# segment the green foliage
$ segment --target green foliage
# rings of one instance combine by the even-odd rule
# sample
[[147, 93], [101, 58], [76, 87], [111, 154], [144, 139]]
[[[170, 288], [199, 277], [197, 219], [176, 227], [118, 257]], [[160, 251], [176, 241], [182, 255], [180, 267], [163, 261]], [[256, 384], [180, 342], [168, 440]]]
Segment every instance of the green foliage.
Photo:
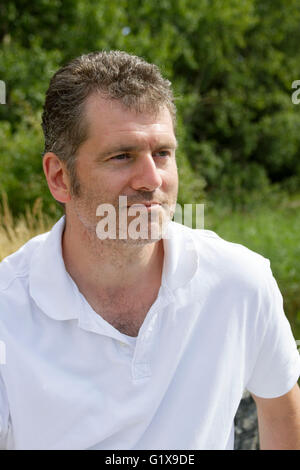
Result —
[[0, 5], [0, 79], [5, 81], [7, 86], [7, 104], [0, 106], [0, 190], [7, 190], [14, 214], [24, 210], [25, 204], [41, 192], [48, 208], [51, 198], [43, 178], [41, 159], [43, 147], [40, 119], [45, 93], [52, 75], [66, 61], [83, 53], [103, 49], [120, 49], [139, 55], [161, 67], [163, 74], [173, 82], [178, 110], [181, 136], [177, 160], [181, 180], [179, 198], [181, 202], [196, 202], [207, 196], [220, 199], [235, 209], [249, 207], [271, 197], [278, 187], [297, 192], [300, 186], [300, 119], [299, 108], [291, 102], [291, 83], [300, 77], [300, 11], [297, 0], [263, 0], [176, 0], [146, 0], [142, 2], [135, 0], [36, 0], [7, 0]]
[[13, 201], [13, 213], [18, 214], [25, 212], [26, 207], [42, 195], [44, 202], [44, 206], [49, 215], [55, 216], [59, 214], [59, 210], [48, 189], [45, 178], [42, 171], [42, 142], [40, 130], [39, 121], [32, 119], [30, 123], [26, 122], [21, 122], [17, 127], [15, 132], [12, 131], [12, 126], [6, 122], [0, 122], [0, 184], [1, 192], [5, 191], [10, 201]]

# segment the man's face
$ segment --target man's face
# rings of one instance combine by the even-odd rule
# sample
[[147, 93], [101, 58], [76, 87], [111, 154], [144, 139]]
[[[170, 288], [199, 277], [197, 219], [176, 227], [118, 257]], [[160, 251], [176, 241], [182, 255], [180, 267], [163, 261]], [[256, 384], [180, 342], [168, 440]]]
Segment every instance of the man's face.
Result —
[[[76, 166], [77, 179], [80, 186], [79, 195], [72, 195], [72, 200], [68, 205], [70, 210], [74, 212], [89, 232], [96, 232], [96, 227], [100, 217], [96, 215], [98, 206], [102, 204], [111, 204], [116, 210], [117, 239], [119, 237], [118, 225], [120, 212], [126, 213], [128, 227], [134, 215], [141, 215], [149, 220], [149, 229], [153, 223], [160, 227], [172, 217], [172, 211], [175, 207], [178, 189], [178, 176], [175, 156], [176, 140], [174, 133], [172, 120], [168, 108], [163, 106], [157, 115], [137, 113], [124, 108], [120, 102], [104, 99], [97, 95], [93, 95], [87, 100], [85, 118], [88, 124], [88, 138], [80, 147], [77, 155]], [[149, 204], [155, 202], [159, 204], [150, 207], [142, 206], [143, 213], [133, 211], [133, 204]], [[127, 196], [127, 206], [120, 210], [119, 196]], [[136, 243], [148, 243], [145, 239], [132, 241]], [[149, 243], [151, 237], [149, 232], [147, 238]]]

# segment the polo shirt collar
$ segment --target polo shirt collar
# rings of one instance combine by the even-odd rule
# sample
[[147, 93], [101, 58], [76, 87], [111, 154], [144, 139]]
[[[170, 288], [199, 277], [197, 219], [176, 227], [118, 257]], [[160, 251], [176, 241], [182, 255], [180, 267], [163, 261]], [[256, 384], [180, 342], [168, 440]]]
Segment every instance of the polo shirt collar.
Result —
[[[53, 227], [46, 238], [36, 250], [31, 260], [29, 278], [29, 287], [31, 296], [42, 311], [55, 320], [62, 320], [79, 319], [83, 308], [83, 297], [74, 281], [66, 270], [62, 254], [62, 246], [61, 242], [65, 224], [65, 216], [63, 216]], [[162, 289], [166, 289], [169, 296], [173, 297], [173, 292], [191, 281], [197, 271], [199, 263], [198, 254], [193, 237], [190, 230], [178, 223], [170, 222], [167, 229], [167, 236], [163, 239], [164, 247], [164, 260], [162, 276]]]
[[193, 230], [190, 229], [181, 224], [173, 222], [169, 222], [167, 230], [166, 237], [163, 241], [164, 245], [164, 261], [162, 277], [162, 285], [167, 285], [168, 288], [173, 291], [188, 284], [194, 278], [199, 266], [199, 255], [193, 235]]
[[62, 246], [61, 242], [65, 224], [65, 216], [63, 216], [53, 227], [45, 240], [36, 250], [31, 260], [29, 276], [29, 286], [30, 294], [40, 309], [53, 319], [58, 320], [68, 320], [78, 318], [80, 307], [80, 300], [79, 291], [76, 285], [66, 270], [62, 254]]

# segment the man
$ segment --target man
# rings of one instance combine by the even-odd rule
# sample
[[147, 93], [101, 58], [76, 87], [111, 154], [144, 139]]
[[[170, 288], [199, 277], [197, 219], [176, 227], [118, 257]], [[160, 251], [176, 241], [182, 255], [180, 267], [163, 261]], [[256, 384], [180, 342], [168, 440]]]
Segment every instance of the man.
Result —
[[[227, 242], [211, 231], [192, 229], [171, 221], [178, 190], [174, 102], [169, 82], [163, 79], [156, 67], [137, 57], [118, 51], [87, 54], [75, 59], [57, 72], [51, 80], [44, 107], [43, 126], [45, 137], [44, 170], [51, 193], [65, 208], [65, 214], [49, 233], [37, 236], [0, 264], [0, 338], [6, 346], [6, 361], [0, 368], [0, 437], [4, 449], [232, 449], [234, 432], [233, 420], [245, 387], [252, 393], [258, 409], [261, 449], [300, 449], [300, 393], [297, 383], [300, 367], [299, 354], [282, 307], [282, 298], [268, 260], [240, 245]], [[109, 227], [108, 238], [99, 228], [109, 207], [113, 208], [118, 222], [126, 220], [126, 224]], [[134, 208], [140, 211], [143, 237], [130, 236], [130, 224], [134, 222]]]

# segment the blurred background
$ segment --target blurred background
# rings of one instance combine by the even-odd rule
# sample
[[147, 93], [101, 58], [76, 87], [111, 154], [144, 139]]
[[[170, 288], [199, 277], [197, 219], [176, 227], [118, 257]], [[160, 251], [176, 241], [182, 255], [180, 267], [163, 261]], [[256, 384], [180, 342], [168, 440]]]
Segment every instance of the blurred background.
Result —
[[179, 203], [205, 203], [205, 228], [216, 231], [220, 236], [230, 241], [240, 243], [270, 259], [272, 270], [284, 298], [284, 307], [296, 339], [300, 340], [300, 105], [292, 102], [292, 83], [300, 78], [300, 5], [298, 0], [48, 0], [2, 0], [0, 4], [0, 79], [6, 83], [6, 104], [0, 104], [0, 259], [14, 251], [33, 235], [49, 229], [62, 214], [60, 206], [54, 202], [46, 184], [42, 169], [43, 136], [41, 126], [41, 114], [45, 95], [51, 76], [65, 62], [81, 54], [98, 50], [120, 49], [143, 57], [159, 66], [164, 76], [173, 82], [178, 112], [178, 162], [180, 178]]

